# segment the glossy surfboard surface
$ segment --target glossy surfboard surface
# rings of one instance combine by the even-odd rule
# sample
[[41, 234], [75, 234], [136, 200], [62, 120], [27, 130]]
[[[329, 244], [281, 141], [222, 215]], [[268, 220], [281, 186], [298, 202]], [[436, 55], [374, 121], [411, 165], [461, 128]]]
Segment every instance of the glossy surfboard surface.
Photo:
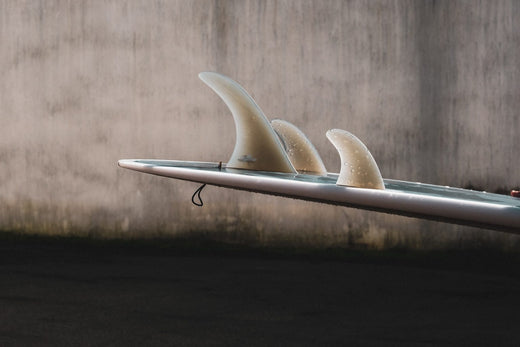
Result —
[[121, 167], [145, 173], [236, 189], [324, 203], [434, 220], [492, 229], [516, 233], [520, 233], [520, 199], [509, 196], [449, 187], [395, 180], [384, 179], [384, 189], [370, 189], [337, 185], [338, 174], [317, 175], [292, 173], [284, 173], [227, 168], [225, 164], [206, 162], [199, 162], [168, 160], [154, 160], [126, 159], [118, 161]]

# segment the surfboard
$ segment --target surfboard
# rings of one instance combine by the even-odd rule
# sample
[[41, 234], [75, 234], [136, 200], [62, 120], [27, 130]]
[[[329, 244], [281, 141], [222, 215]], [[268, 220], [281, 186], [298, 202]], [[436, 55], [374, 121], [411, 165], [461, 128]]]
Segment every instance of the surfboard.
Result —
[[255, 102], [240, 85], [228, 77], [212, 72], [200, 73], [200, 78], [218, 94], [230, 109], [235, 122], [236, 140], [234, 151], [227, 163], [144, 159], [122, 159], [117, 163], [120, 167], [150, 174], [241, 190], [336, 205], [492, 229], [520, 234], [520, 199], [509, 196], [436, 185], [388, 179], [383, 179], [375, 160], [363, 142], [348, 131], [337, 129], [327, 131], [326, 136], [338, 151], [341, 162], [341, 173], [328, 173], [316, 149], [303, 133], [291, 123], [281, 120], [269, 121]]
[[283, 173], [226, 168], [225, 164], [206, 162], [192, 162], [188, 161], [131, 159], [118, 161], [121, 167], [145, 173], [241, 190], [363, 209], [421, 218], [519, 233], [520, 229], [520, 200], [509, 196], [450, 187], [388, 179], [384, 179], [385, 189], [370, 189], [336, 185], [338, 174], [317, 175], [293, 173]]

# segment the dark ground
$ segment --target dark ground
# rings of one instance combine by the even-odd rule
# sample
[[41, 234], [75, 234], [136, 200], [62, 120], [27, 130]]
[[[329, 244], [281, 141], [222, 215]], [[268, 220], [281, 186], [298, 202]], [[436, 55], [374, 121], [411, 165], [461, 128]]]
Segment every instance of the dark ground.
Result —
[[256, 249], [218, 244], [177, 241], [102, 241], [29, 237], [1, 234], [0, 242], [0, 346], [76, 345], [177, 345], [220, 345], [259, 346], [294, 345], [418, 346], [443, 345], [461, 346], [520, 345], [520, 255], [506, 255], [486, 251], [460, 252], [352, 251], [337, 249], [332, 250]]

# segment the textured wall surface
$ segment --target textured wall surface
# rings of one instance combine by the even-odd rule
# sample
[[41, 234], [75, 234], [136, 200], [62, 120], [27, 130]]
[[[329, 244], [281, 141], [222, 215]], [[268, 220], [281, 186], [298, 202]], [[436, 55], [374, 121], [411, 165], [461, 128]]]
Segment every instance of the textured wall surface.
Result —
[[203, 190], [204, 208], [193, 207], [189, 198], [198, 185], [140, 174], [116, 167], [119, 158], [155, 158], [214, 161], [227, 161], [233, 149], [235, 132], [232, 118], [222, 101], [196, 77], [199, 71], [211, 70], [223, 73], [240, 82], [252, 95], [269, 118], [283, 118], [299, 126], [317, 147], [329, 171], [339, 171], [339, 156], [323, 134], [332, 127], [352, 131], [368, 145], [385, 177], [456, 186], [474, 186], [491, 191], [520, 185], [520, 166], [518, 162], [520, 89], [520, 1], [312, 1], [36, 1], [0, 0], [0, 229], [46, 233], [70, 233], [115, 236], [194, 234], [230, 241], [275, 244], [437, 248], [490, 246], [502, 249], [520, 249], [520, 237], [502, 233], [209, 187]]

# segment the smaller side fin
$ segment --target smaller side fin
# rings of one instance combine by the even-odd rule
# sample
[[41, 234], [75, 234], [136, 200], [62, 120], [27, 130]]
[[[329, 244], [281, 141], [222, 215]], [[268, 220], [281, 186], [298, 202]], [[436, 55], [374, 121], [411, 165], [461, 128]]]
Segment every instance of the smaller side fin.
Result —
[[315, 148], [303, 132], [291, 123], [283, 120], [276, 119], [271, 121], [271, 124], [273, 128], [282, 141], [282, 143], [289, 158], [294, 167], [298, 172], [307, 173], [311, 173], [321, 175], [326, 175], [327, 171], [320, 156]]
[[338, 129], [327, 130], [326, 136], [336, 148], [340, 154], [341, 162], [340, 174], [337, 181], [337, 185], [352, 186], [362, 188], [385, 189], [384, 183], [378, 167], [373, 157], [365, 145], [354, 135], [344, 130]]

